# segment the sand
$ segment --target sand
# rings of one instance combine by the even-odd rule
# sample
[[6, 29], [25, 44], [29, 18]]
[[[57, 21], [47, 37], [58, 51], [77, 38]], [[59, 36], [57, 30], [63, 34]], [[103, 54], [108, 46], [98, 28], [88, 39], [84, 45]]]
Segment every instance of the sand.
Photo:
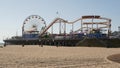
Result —
[[113, 62], [107, 59], [108, 56], [111, 55], [116, 54], [120, 54], [120, 48], [112, 48], [90, 47], [61, 47], [49, 46], [39, 47], [38, 45], [34, 45], [26, 46], [25, 47], [12, 45], [11, 46], [3, 47], [5, 48], [0, 48], [0, 68], [120, 68], [120, 64], [115, 62]]

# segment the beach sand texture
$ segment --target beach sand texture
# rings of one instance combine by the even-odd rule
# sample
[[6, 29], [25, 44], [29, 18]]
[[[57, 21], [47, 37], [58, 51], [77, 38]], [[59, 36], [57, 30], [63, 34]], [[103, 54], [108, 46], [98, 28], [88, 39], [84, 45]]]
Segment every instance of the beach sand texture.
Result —
[[115, 62], [113, 62], [107, 59], [108, 56], [111, 55], [116, 54], [120, 54], [120, 48], [109, 48], [93, 47], [61, 47], [51, 46], [47, 46], [39, 47], [38, 45], [34, 45], [24, 46], [26, 47], [12, 45], [11, 46], [3, 47], [5, 48], [0, 48], [0, 68], [120, 68], [120, 64]]

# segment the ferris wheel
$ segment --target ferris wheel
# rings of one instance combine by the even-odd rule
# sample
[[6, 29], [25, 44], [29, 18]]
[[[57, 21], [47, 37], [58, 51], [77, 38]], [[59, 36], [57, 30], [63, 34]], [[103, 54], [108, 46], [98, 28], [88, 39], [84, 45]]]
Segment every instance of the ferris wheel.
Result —
[[23, 34], [29, 33], [36, 32], [40, 33], [41, 32], [45, 29], [46, 25], [46, 24], [43, 18], [38, 15], [32, 15], [28, 17], [27, 17], [24, 22], [23, 24], [22, 31]]

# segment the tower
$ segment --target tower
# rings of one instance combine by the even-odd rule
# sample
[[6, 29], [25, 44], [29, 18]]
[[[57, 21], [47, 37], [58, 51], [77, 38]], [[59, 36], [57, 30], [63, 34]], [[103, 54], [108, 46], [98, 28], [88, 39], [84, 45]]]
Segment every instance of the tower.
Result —
[[118, 32], [120, 32], [120, 26], [118, 26]]

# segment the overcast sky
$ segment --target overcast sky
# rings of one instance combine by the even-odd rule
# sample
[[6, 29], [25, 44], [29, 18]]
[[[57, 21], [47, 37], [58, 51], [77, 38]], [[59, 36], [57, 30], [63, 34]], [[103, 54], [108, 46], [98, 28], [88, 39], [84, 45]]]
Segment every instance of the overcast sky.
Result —
[[21, 30], [23, 22], [25, 19], [27, 17], [31, 15], [40, 15], [46, 21], [47, 25], [54, 20], [54, 19], [57, 15], [56, 14], [57, 10], [59, 12], [59, 16], [64, 19], [71, 21], [72, 21], [79, 18], [84, 15], [101, 15], [102, 17], [106, 17], [112, 19], [112, 31], [118, 30], [118, 26], [120, 26], [120, 21], [119, 23], [120, 17], [120, 0], [0, 0], [0, 32], [0, 41], [4, 40], [3, 39], [3, 38], [10, 37], [16, 35], [16, 33], [17, 31], [19, 36], [20, 34], [21, 36], [22, 32]]

